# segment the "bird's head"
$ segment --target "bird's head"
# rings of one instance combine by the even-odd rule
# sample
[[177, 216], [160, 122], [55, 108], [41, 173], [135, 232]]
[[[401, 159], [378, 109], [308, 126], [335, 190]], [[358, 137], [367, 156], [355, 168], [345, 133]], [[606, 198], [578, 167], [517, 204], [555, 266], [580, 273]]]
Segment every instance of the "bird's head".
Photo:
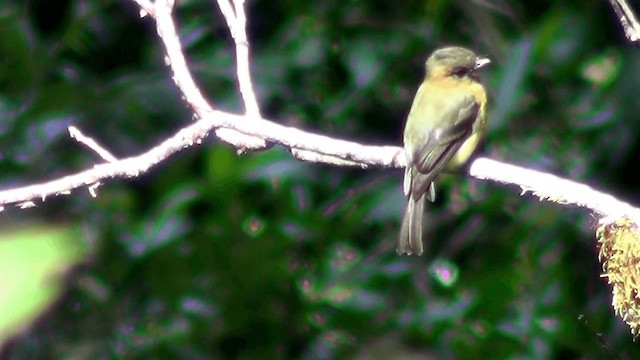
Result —
[[476, 78], [476, 71], [484, 68], [492, 62], [487, 58], [477, 56], [474, 52], [462, 47], [446, 47], [435, 50], [426, 61], [427, 78], [448, 77], [452, 76], [461, 78], [468, 77]]

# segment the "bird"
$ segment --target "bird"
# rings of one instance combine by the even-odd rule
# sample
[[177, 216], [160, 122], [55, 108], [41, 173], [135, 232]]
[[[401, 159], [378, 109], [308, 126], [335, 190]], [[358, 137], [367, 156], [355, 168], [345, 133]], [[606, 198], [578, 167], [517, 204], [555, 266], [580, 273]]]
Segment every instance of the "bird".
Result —
[[396, 251], [399, 255], [406, 254], [422, 255], [424, 250], [422, 239], [423, 232], [422, 225], [425, 203], [425, 198], [433, 202], [435, 198], [435, 188], [434, 181], [439, 172], [455, 170], [466, 162], [475, 149], [485, 130], [487, 119], [487, 92], [478, 77], [478, 71], [485, 68], [491, 63], [490, 59], [478, 56], [474, 52], [463, 47], [452, 46], [437, 49], [427, 59], [425, 64], [426, 75], [415, 96], [407, 118], [403, 136], [404, 150], [407, 162], [403, 184], [404, 194], [409, 198], [402, 222]]

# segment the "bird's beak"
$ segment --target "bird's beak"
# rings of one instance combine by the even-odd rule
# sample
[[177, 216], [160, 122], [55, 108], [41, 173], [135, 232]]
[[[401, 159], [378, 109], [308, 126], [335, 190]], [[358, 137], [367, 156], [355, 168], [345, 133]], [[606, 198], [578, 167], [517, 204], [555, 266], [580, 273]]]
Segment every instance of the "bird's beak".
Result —
[[488, 58], [484, 58], [478, 57], [476, 60], [474, 71], [475, 70], [481, 69], [487, 66], [491, 63], [491, 60]]

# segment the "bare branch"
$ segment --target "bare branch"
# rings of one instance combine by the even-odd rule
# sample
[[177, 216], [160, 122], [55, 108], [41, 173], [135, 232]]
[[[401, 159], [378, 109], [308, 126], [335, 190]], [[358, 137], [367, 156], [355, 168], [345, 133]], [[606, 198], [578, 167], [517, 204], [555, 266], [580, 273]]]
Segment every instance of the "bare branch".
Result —
[[[240, 116], [218, 111], [214, 111], [205, 118], [210, 119], [218, 126], [236, 130], [243, 134], [250, 135], [264, 139], [272, 143], [281, 145], [286, 148], [299, 150], [291, 153], [295, 156], [302, 154], [305, 161], [321, 162], [341, 166], [350, 165], [365, 168], [370, 166], [383, 167], [404, 167], [406, 163], [403, 149], [396, 146], [370, 146], [348, 141], [336, 139], [326, 136], [306, 132], [293, 127], [287, 127], [265, 119], [256, 119], [245, 116]], [[317, 157], [312, 157], [309, 153], [316, 153]]]
[[[172, 0], [156, 0], [152, 10], [145, 8], [143, 10], [152, 15], [156, 22], [156, 26], [158, 34], [165, 48], [166, 56], [165, 61], [172, 71], [173, 75], [173, 80], [180, 90], [183, 95], [186, 102], [190, 105], [192, 109], [200, 118], [204, 117], [206, 113], [210, 113], [213, 109], [204, 97], [195, 83], [188, 68], [177, 33], [175, 25], [172, 16]], [[249, 137], [232, 130], [226, 129], [216, 129], [216, 136], [222, 140], [239, 148], [243, 152], [247, 150], [251, 150], [264, 149], [268, 147], [267, 143], [262, 139], [253, 137]], [[133, 0], [138, 3], [139, 0]]]
[[172, 154], [196, 143], [200, 143], [212, 126], [210, 122], [203, 121], [194, 123], [160, 144], [141, 155], [103, 164], [97, 165], [90, 169], [52, 181], [19, 188], [0, 191], [0, 205], [25, 203], [37, 199], [43, 201], [50, 196], [68, 195], [72, 189], [87, 186], [91, 187], [93, 192], [102, 180], [119, 177], [126, 178], [137, 177]]
[[608, 194], [596, 190], [586, 185], [546, 173], [502, 163], [491, 159], [479, 158], [472, 163], [469, 172], [472, 177], [491, 180], [501, 183], [518, 185], [522, 190], [522, 194], [530, 192], [542, 200], [554, 202], [565, 205], [573, 205], [588, 209], [595, 213], [605, 217], [600, 223], [605, 223], [628, 215], [635, 223], [640, 223], [640, 210]]
[[107, 150], [90, 137], [84, 135], [79, 129], [74, 126], [69, 126], [68, 129], [71, 137], [75, 139], [80, 143], [83, 144], [95, 152], [103, 159], [108, 162], [114, 162], [118, 159], [114, 156]]
[[[97, 165], [91, 169], [53, 181], [25, 187], [0, 191], [0, 205], [15, 204], [24, 207], [32, 207], [34, 200], [41, 199], [54, 195], [69, 194], [70, 190], [86, 186], [92, 186], [94, 190], [103, 180], [117, 177], [128, 178], [137, 177], [179, 150], [201, 143], [209, 131], [219, 127], [227, 128], [247, 136], [259, 137], [288, 148], [298, 148], [310, 153], [320, 154], [316, 161], [337, 165], [357, 165], [363, 167], [371, 166], [393, 168], [400, 168], [406, 165], [403, 148], [393, 146], [369, 146], [310, 133], [276, 124], [268, 120], [251, 118], [218, 111], [213, 111], [204, 118], [183, 129], [169, 139], [140, 155], [110, 163]], [[585, 208], [605, 217], [602, 222], [625, 215], [640, 222], [640, 210], [607, 194], [594, 190], [586, 185], [552, 175], [484, 158], [478, 158], [471, 164], [469, 173], [472, 177], [516, 185], [522, 188], [522, 193], [531, 192], [541, 199], [566, 205], [571, 204]]]
[[90, 169], [55, 180], [44, 183], [0, 191], [0, 205], [16, 204], [39, 199], [43, 200], [48, 197], [69, 194], [71, 190], [86, 186], [92, 186], [92, 196], [96, 187], [104, 180], [112, 178], [132, 178], [144, 173], [171, 155], [182, 149], [201, 143], [210, 131], [224, 128], [239, 134], [246, 138], [256, 138], [265, 139], [288, 148], [295, 147], [317, 155], [316, 161], [339, 165], [401, 167], [405, 165], [404, 153], [401, 148], [390, 146], [369, 146], [305, 132], [294, 128], [282, 126], [267, 120], [250, 118], [214, 110], [201, 119], [183, 129], [165, 141], [140, 155], [104, 164], [97, 165]]
[[633, 12], [626, 2], [626, 0], [609, 0], [623, 28], [625, 35], [630, 42], [637, 45], [640, 40], [640, 25], [637, 20]]
[[229, 0], [217, 0], [219, 7], [226, 21], [235, 44], [237, 67], [237, 74], [239, 86], [244, 102], [246, 112], [253, 116], [259, 116], [260, 112], [253, 86], [250, 73], [249, 54], [249, 44], [246, 32], [246, 18], [243, 0], [233, 0], [233, 9]]

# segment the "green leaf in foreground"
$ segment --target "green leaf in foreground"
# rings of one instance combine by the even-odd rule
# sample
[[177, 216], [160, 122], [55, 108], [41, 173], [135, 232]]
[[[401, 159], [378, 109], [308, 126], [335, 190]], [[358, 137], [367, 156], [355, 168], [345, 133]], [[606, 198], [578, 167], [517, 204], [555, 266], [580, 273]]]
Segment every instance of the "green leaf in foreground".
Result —
[[52, 303], [60, 294], [63, 287], [63, 274], [72, 266], [82, 259], [87, 252], [87, 248], [79, 235], [68, 228], [37, 226], [26, 227], [0, 231], [0, 343], [24, 329]]

